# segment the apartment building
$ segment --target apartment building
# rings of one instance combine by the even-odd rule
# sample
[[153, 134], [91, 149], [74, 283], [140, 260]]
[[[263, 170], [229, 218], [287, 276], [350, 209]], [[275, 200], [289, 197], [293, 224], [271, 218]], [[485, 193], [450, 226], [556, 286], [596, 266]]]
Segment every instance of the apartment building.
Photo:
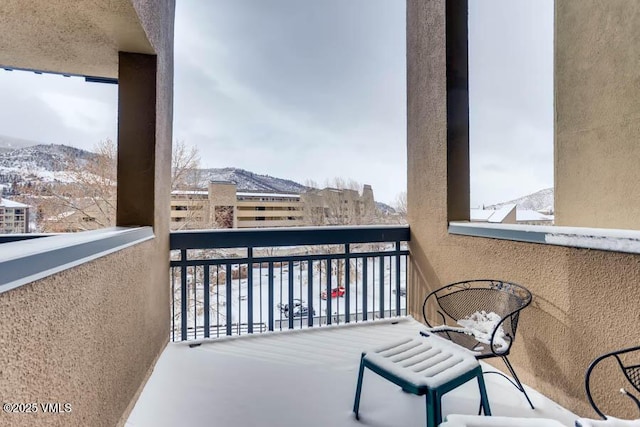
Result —
[[308, 191], [301, 196], [306, 208], [306, 223], [310, 225], [354, 225], [371, 223], [376, 211], [373, 191], [371, 185], [364, 185], [363, 190], [361, 195], [356, 189], [341, 189], [335, 188], [313, 189]]
[[171, 229], [175, 230], [186, 229], [196, 229], [209, 228], [209, 202], [208, 191], [196, 190], [176, 190], [172, 192], [170, 205], [171, 213]]
[[29, 205], [16, 202], [6, 199], [0, 197], [0, 234], [21, 233], [29, 233], [29, 222], [28, 218], [29, 212]]
[[372, 187], [365, 184], [362, 194], [352, 189], [338, 189], [334, 188], [314, 189], [301, 194], [283, 193], [237, 191], [237, 185], [230, 182], [211, 182], [206, 190], [178, 190], [172, 192], [171, 205], [171, 228], [175, 230], [186, 229], [221, 228], [250, 228], [283, 227], [310, 225], [352, 225], [370, 223], [375, 213], [375, 205]]
[[304, 220], [305, 216], [304, 205], [299, 194], [264, 193], [246, 192], [239, 192], [237, 195], [237, 202], [236, 215], [238, 228], [267, 227], [300, 226], [305, 224]]
[[238, 192], [236, 184], [228, 182], [211, 182], [206, 190], [173, 191], [171, 199], [171, 229], [233, 228], [251, 228], [300, 226], [305, 224], [304, 220], [305, 214], [304, 205], [299, 194], [294, 194], [259, 192]]

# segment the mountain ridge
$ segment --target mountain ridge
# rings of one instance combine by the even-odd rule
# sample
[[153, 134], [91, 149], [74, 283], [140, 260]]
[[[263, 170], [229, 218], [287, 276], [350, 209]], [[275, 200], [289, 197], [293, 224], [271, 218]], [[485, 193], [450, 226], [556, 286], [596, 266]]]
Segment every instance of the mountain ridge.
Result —
[[[21, 140], [27, 145], [14, 148], [9, 144], [15, 144], [16, 138], [4, 145], [0, 145], [0, 160], [0, 189], [9, 187], [13, 184], [40, 182], [45, 183], [66, 182], [70, 177], [65, 173], [71, 160], [83, 162], [97, 155], [90, 151], [59, 144], [31, 144], [26, 140]], [[202, 189], [211, 181], [220, 181], [236, 183], [238, 191], [255, 192], [302, 193], [311, 188], [294, 181], [256, 173], [235, 167], [223, 168], [198, 168], [189, 180]], [[375, 202], [378, 209], [387, 214], [396, 212], [391, 206], [380, 202]], [[0, 135], [0, 144], [7, 140]]]
[[485, 206], [485, 209], [498, 209], [509, 204], [515, 204], [518, 208], [522, 209], [538, 211], [547, 211], [553, 214], [554, 208], [554, 187], [549, 187], [516, 199], [487, 206]]

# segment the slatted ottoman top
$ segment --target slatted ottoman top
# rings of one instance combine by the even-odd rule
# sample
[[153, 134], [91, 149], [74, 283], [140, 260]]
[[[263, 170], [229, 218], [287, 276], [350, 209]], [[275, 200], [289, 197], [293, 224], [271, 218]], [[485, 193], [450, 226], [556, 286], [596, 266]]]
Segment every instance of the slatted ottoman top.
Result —
[[428, 337], [420, 336], [413, 338], [406, 338], [379, 347], [371, 351], [366, 352], [365, 360], [418, 387], [425, 387], [431, 389], [439, 387], [477, 368], [479, 364], [472, 352], [446, 340], [433, 335]]

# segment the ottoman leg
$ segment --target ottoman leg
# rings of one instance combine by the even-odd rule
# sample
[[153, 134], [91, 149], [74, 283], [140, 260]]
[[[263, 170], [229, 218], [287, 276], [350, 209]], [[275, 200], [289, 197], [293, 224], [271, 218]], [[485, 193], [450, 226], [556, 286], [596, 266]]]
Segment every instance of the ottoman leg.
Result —
[[439, 424], [438, 415], [440, 412], [439, 407], [439, 403], [440, 403], [434, 390], [428, 390], [426, 394], [426, 427], [437, 427]]
[[482, 368], [478, 367], [477, 372], [477, 379], [480, 393], [481, 401], [481, 406], [483, 410], [485, 416], [491, 416], [491, 410], [490, 408], [482, 372]]
[[365, 366], [364, 365], [364, 358], [365, 354], [363, 353], [361, 357], [358, 380], [357, 385], [353, 411], [355, 414], [356, 419], [359, 419], [359, 408], [363, 378], [364, 370]]

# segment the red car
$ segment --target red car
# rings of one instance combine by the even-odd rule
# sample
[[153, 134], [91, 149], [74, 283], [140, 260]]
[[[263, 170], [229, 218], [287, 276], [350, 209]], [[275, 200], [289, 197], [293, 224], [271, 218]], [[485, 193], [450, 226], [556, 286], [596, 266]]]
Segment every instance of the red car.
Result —
[[[338, 286], [340, 287], [334, 288], [331, 291], [331, 298], [334, 298], [343, 297], [345, 293], [345, 288], [342, 286]], [[328, 299], [327, 298], [327, 294], [326, 290], [323, 290], [320, 297], [324, 300]]]

